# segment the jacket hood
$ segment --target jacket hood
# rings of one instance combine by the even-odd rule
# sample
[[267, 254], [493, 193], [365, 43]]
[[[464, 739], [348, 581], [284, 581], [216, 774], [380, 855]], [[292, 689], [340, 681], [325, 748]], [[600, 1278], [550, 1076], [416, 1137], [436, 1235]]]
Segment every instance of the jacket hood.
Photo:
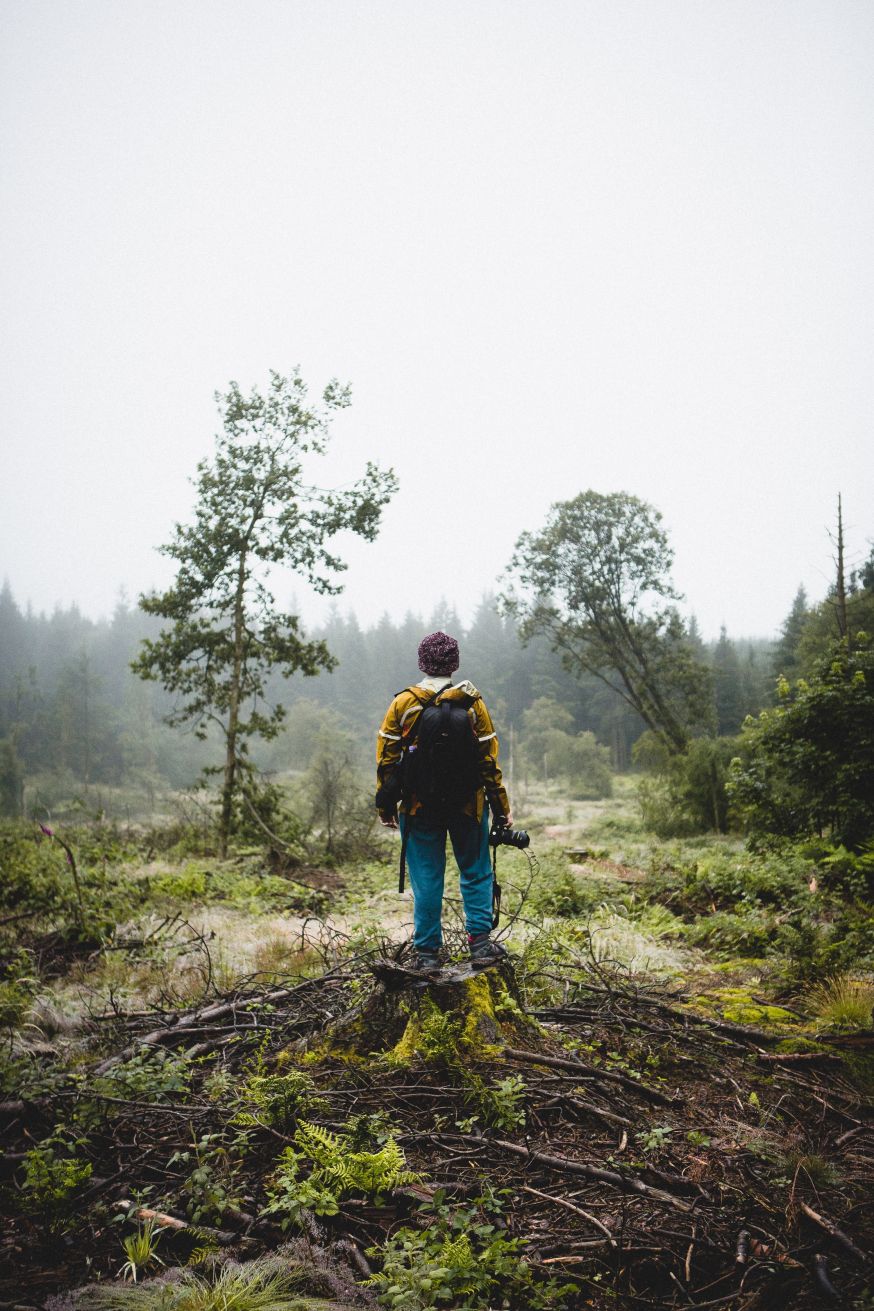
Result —
[[468, 680], [462, 680], [460, 683], [449, 686], [442, 690], [438, 694], [438, 699], [459, 700], [465, 700], [474, 701], [478, 699], [480, 695], [475, 686]]

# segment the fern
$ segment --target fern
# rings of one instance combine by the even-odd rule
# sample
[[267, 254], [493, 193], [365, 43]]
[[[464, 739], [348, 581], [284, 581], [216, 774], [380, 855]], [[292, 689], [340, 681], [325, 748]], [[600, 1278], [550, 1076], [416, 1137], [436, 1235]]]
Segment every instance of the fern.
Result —
[[383, 1193], [403, 1184], [418, 1182], [420, 1176], [406, 1169], [405, 1155], [393, 1138], [389, 1137], [380, 1149], [374, 1152], [362, 1150], [350, 1151], [348, 1138], [333, 1133], [324, 1127], [304, 1122], [295, 1133], [295, 1142], [314, 1164], [314, 1171], [327, 1182], [339, 1185], [343, 1191], [361, 1191], [371, 1195]]
[[[407, 1168], [404, 1152], [390, 1135], [377, 1151], [353, 1150], [349, 1134], [337, 1134], [320, 1125], [302, 1122], [295, 1133], [295, 1147], [286, 1147], [280, 1157], [274, 1180], [268, 1190], [269, 1202], [263, 1213], [282, 1215], [284, 1227], [299, 1220], [303, 1209], [322, 1215], [336, 1214], [343, 1197], [351, 1193], [363, 1193], [368, 1196], [377, 1197], [402, 1185], [420, 1181], [420, 1176]], [[308, 1167], [309, 1173], [304, 1177], [301, 1170]]]
[[200, 1244], [191, 1251], [191, 1254], [185, 1263], [187, 1265], [203, 1265], [203, 1262], [210, 1260], [210, 1257], [221, 1251], [218, 1243], [212, 1243], [208, 1242]]
[[240, 1091], [241, 1110], [234, 1116], [234, 1123], [249, 1126], [267, 1125], [280, 1129], [288, 1129], [304, 1115], [324, 1112], [328, 1105], [320, 1095], [310, 1075], [301, 1070], [291, 1070], [283, 1074], [266, 1074], [259, 1071], [250, 1076]]

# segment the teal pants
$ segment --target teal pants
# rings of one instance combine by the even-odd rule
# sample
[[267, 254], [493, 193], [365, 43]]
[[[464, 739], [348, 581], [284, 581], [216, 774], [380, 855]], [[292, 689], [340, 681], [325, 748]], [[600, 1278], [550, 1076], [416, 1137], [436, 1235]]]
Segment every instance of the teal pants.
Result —
[[489, 812], [485, 807], [482, 822], [460, 813], [445, 824], [426, 823], [418, 816], [400, 816], [401, 833], [407, 840], [406, 857], [408, 874], [414, 900], [414, 947], [435, 952], [442, 944], [441, 914], [444, 886], [447, 834], [450, 840], [460, 875], [460, 884], [467, 931], [471, 936], [491, 931], [492, 925], [492, 873], [489, 842]]

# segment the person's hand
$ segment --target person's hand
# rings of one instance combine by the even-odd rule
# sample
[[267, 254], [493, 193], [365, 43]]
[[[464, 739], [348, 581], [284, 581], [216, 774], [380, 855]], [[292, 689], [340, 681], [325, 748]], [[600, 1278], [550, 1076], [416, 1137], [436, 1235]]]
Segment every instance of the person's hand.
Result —
[[509, 813], [504, 816], [504, 826], [508, 828], [512, 828], [513, 823], [513, 819], [512, 814]]
[[379, 813], [379, 818], [381, 825], [390, 829], [398, 829], [399, 826], [397, 816], [393, 814], [389, 814]]

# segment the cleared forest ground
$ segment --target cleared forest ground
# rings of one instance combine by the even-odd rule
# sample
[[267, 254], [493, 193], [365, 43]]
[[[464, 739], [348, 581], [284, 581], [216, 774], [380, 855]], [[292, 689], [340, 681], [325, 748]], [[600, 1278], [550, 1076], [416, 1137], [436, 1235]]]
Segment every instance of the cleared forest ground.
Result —
[[[534, 875], [523, 853], [499, 854], [512, 966], [447, 986], [395, 987], [381, 963], [395, 958], [408, 932], [410, 903], [396, 896], [394, 855], [338, 870], [277, 870], [254, 850], [221, 865], [206, 855], [138, 853], [136, 835], [81, 841], [80, 860], [117, 926], [94, 940], [65, 933], [46, 908], [7, 925], [5, 994], [4, 1211], [0, 1304], [185, 1307], [182, 1270], [209, 1285], [234, 1260], [257, 1282], [274, 1268], [304, 1304], [479, 1307], [813, 1307], [830, 1300], [865, 1309], [871, 1270], [872, 1087], [871, 1030], [829, 1025], [788, 988], [774, 957], [707, 950], [673, 910], [667, 868], [694, 850], [725, 863], [739, 844], [709, 839], [672, 850], [639, 833], [629, 793], [607, 803], [579, 803], [531, 791]], [[155, 1290], [152, 1302], [125, 1303], [120, 1271], [131, 1252], [122, 1243], [145, 1233], [155, 1247], [137, 1271], [139, 1296]], [[46, 843], [27, 872], [32, 884], [45, 877]], [[447, 944], [460, 956], [463, 938], [455, 926]]]

